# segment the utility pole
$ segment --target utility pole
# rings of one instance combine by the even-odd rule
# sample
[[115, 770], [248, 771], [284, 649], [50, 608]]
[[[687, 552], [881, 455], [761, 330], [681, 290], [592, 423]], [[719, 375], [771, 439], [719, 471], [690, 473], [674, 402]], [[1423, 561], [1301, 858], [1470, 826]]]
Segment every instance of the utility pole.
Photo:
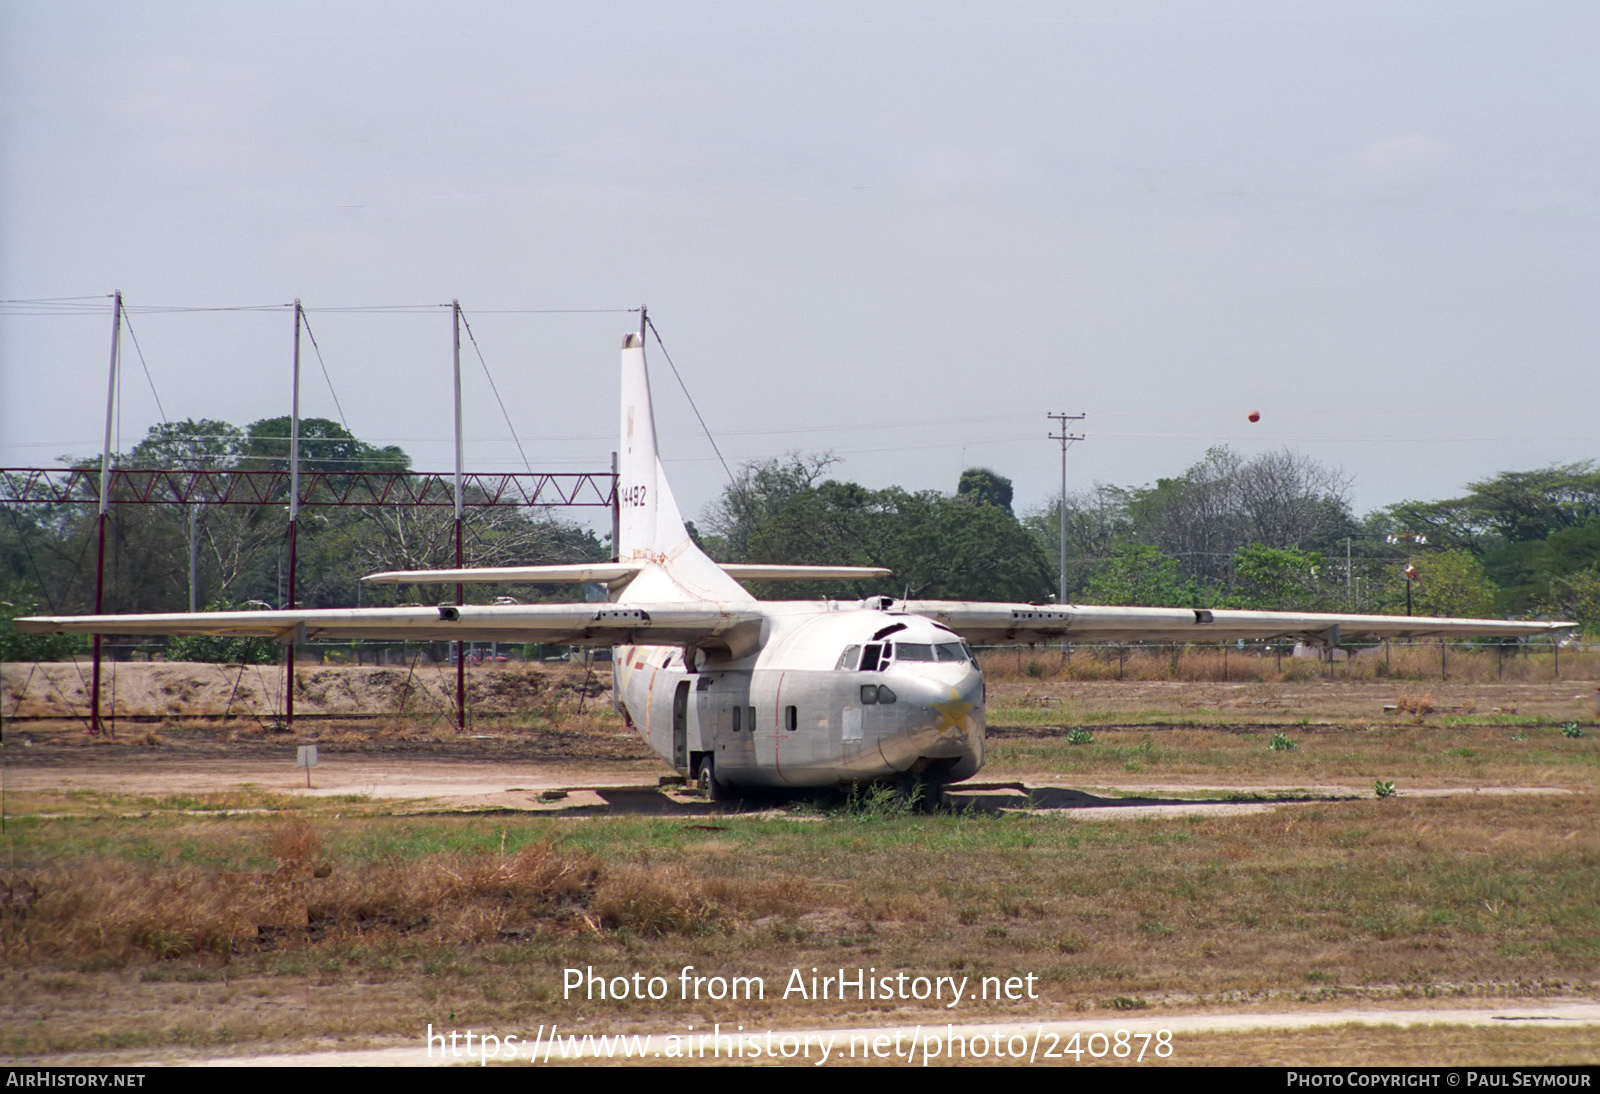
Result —
[[[97, 518], [97, 552], [95, 598], [95, 614], [103, 614], [104, 548], [110, 501], [111, 446], [119, 376], [120, 337], [123, 309], [123, 298], [119, 289], [114, 294], [113, 335], [111, 345], [105, 432], [100, 475], [99, 504]], [[92, 641], [93, 655], [90, 733], [97, 736], [102, 732], [100, 709], [102, 635], [96, 632]]]
[[[454, 440], [455, 446], [454, 509], [455, 565], [458, 570], [464, 568], [463, 541], [464, 496], [463, 491], [463, 465], [464, 461], [460, 331], [461, 325], [461, 311], [458, 299], [452, 301], [453, 346]], [[459, 640], [455, 643], [457, 728], [458, 732], [465, 731], [465, 643]], [[464, 605], [464, 585], [458, 582], [455, 586], [456, 605]]]
[[1058, 604], [1065, 604], [1067, 599], [1066, 557], [1067, 450], [1072, 442], [1083, 440], [1084, 436], [1069, 433], [1067, 423], [1071, 421], [1082, 421], [1086, 414], [1068, 415], [1061, 412], [1046, 415], [1056, 422], [1060, 432], [1049, 434], [1050, 438], [1061, 442], [1061, 490], [1058, 513], [1059, 519], [1059, 571]]
[[[293, 611], [296, 606], [297, 543], [299, 504], [300, 347], [303, 310], [300, 299], [295, 299], [294, 306], [293, 372], [289, 455], [290, 477], [289, 515], [287, 548], [288, 554], [287, 609]], [[304, 633], [301, 627], [298, 632], [291, 631], [285, 642], [285, 725], [289, 731], [293, 731], [294, 715], [295, 664], [297, 640]]]
[[1386, 536], [1386, 542], [1393, 545], [1403, 540], [1406, 544], [1406, 562], [1404, 573], [1406, 583], [1406, 615], [1410, 617], [1413, 613], [1412, 592], [1412, 584], [1420, 574], [1411, 561], [1412, 544], [1427, 545], [1427, 536], [1405, 530], [1397, 534]]

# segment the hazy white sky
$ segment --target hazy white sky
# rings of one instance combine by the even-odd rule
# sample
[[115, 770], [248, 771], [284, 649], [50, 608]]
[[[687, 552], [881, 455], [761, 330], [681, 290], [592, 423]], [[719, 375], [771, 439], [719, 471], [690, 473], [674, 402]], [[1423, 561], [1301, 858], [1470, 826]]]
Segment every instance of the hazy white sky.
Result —
[[[292, 320], [288, 312], [164, 312], [140, 308], [282, 304], [301, 297], [351, 428], [367, 441], [402, 444], [421, 470], [450, 467], [449, 310], [392, 315], [320, 309], [461, 302], [535, 469], [605, 469], [616, 437], [617, 346], [644, 302], [725, 453], [733, 461], [830, 448], [845, 459], [837, 473], [869, 484], [952, 490], [962, 465], [985, 464], [1016, 480], [1019, 510], [1044, 503], [1057, 487], [1060, 463], [1046, 411], [1087, 412], [1070, 459], [1073, 483], [1139, 484], [1179, 473], [1216, 443], [1251, 453], [1290, 445], [1352, 474], [1357, 508], [1453, 494], [1477, 477], [1600, 456], [1600, 126], [1600, 8], [1591, 3], [1295, 2], [869, 3], [85, 3], [0, 0], [0, 299], [90, 297], [82, 315], [0, 306], [0, 465], [39, 465], [99, 450], [110, 330], [109, 292], [120, 288], [166, 416], [247, 421], [288, 412]], [[667, 466], [685, 512], [696, 516], [726, 481], [669, 371], [652, 356]], [[467, 464], [477, 470], [521, 468], [515, 447], [469, 346]], [[121, 446], [130, 447], [159, 416], [132, 345], [126, 344]], [[314, 356], [306, 359], [304, 414], [336, 416]], [[615, 314], [506, 314], [506, 309], [619, 309]]]

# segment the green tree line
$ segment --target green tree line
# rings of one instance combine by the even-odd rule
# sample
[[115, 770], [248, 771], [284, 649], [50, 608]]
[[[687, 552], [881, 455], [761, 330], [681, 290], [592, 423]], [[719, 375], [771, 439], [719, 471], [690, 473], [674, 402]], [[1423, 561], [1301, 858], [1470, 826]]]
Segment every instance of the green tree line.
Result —
[[[1468, 486], [1463, 497], [1439, 502], [1406, 502], [1357, 517], [1350, 509], [1348, 478], [1308, 457], [1287, 451], [1246, 458], [1224, 447], [1213, 449], [1181, 475], [1136, 488], [1100, 484], [1066, 498], [1066, 581], [1068, 600], [1081, 603], [1389, 613], [1422, 615], [1563, 617], [1600, 630], [1600, 471], [1591, 463], [1501, 475]], [[832, 456], [794, 455], [749, 464], [704, 515], [695, 533], [712, 557], [728, 562], [843, 563], [889, 567], [893, 576], [852, 583], [851, 594], [1047, 602], [1056, 596], [1061, 542], [1061, 501], [1017, 516], [1010, 481], [988, 468], [969, 468], [952, 492], [873, 489], [831, 478]], [[775, 584], [761, 589], [768, 596], [806, 596], [804, 587]]]
[[[287, 596], [287, 490], [265, 505], [113, 505], [107, 531], [104, 610], [112, 612], [186, 611], [189, 600], [191, 529], [196, 550], [197, 603], [201, 606], [283, 606]], [[296, 604], [313, 608], [437, 601], [454, 595], [454, 587], [362, 586], [360, 576], [373, 571], [449, 567], [455, 564], [454, 513], [449, 506], [303, 506], [297, 538]], [[68, 653], [80, 644], [73, 638], [17, 635], [8, 624], [17, 614], [84, 614], [94, 608], [97, 507], [89, 496], [78, 502], [6, 505], [0, 526], [0, 655], [9, 660]], [[117, 466], [131, 469], [288, 470], [288, 418], [270, 418], [243, 427], [204, 418], [155, 426], [131, 451], [114, 456]], [[609, 547], [584, 528], [522, 507], [469, 508], [464, 512], [463, 553], [467, 565], [600, 560], [609, 557]], [[312, 418], [301, 422], [300, 454], [302, 469], [335, 472], [405, 471], [411, 460], [398, 446], [380, 447], [361, 441], [336, 421]], [[497, 590], [468, 585], [468, 600], [490, 600]]]
[[[1308, 457], [1287, 451], [1250, 457], [1217, 447], [1180, 475], [1137, 488], [1099, 484], [1066, 498], [1066, 579], [1068, 600], [1085, 603], [1402, 613], [1433, 615], [1562, 617], [1600, 632], [1600, 472], [1592, 462], [1501, 475], [1468, 485], [1462, 496], [1441, 501], [1401, 503], [1357, 517], [1351, 510], [1348, 478]], [[869, 488], [833, 477], [831, 455], [795, 455], [748, 464], [690, 532], [719, 561], [886, 566], [892, 575], [829, 590], [837, 595], [1046, 602], [1056, 597], [1061, 518], [1060, 501], [1017, 515], [1011, 481], [989, 468], [967, 468], [951, 492]], [[286, 498], [262, 506], [114, 506], [107, 547], [107, 612], [183, 610], [187, 606], [190, 524], [199, 547], [199, 603], [281, 605], [286, 596]], [[296, 601], [307, 607], [441, 600], [454, 590], [360, 586], [360, 575], [377, 570], [444, 567], [454, 564], [453, 512], [449, 507], [303, 508]], [[0, 527], [0, 623], [9, 658], [26, 653], [5, 621], [28, 612], [80, 613], [93, 609], [95, 510], [93, 504], [8, 505]], [[276, 417], [242, 428], [208, 419], [160, 425], [117, 462], [134, 468], [287, 469], [287, 420]], [[470, 566], [608, 558], [608, 545], [572, 524], [516, 508], [467, 509], [464, 556]], [[334, 473], [409, 469], [403, 450], [364, 443], [335, 421], [311, 418], [302, 423], [302, 465]], [[819, 594], [811, 583], [769, 583], [754, 590], [763, 597], [806, 598]], [[40, 640], [38, 655], [58, 654], [70, 640]], [[488, 599], [497, 590], [469, 586], [469, 597]]]

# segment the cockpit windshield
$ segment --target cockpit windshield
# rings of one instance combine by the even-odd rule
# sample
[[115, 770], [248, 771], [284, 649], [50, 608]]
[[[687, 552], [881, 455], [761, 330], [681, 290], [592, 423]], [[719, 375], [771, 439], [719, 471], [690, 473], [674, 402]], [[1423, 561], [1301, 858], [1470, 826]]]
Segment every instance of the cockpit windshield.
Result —
[[967, 662], [976, 663], [970, 650], [965, 643], [958, 641], [934, 644], [906, 643], [894, 642], [894, 660], [898, 662]]
[[976, 667], [977, 663], [974, 654], [965, 642], [956, 641], [936, 644], [935, 648], [938, 660], [942, 662], [956, 662], [965, 661], [970, 663]]
[[892, 663], [907, 662], [968, 663], [976, 667], [977, 663], [974, 654], [964, 641], [954, 641], [939, 643], [920, 643], [900, 642], [870, 643], [864, 646], [849, 645], [841, 654], [835, 666], [835, 670], [869, 672], [882, 671]]

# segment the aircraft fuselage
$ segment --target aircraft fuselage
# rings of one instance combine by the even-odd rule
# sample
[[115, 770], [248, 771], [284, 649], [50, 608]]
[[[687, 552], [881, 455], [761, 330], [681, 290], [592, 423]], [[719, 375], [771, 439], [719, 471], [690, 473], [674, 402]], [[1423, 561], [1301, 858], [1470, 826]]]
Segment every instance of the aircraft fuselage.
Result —
[[956, 635], [923, 617], [814, 602], [789, 605], [771, 615], [760, 648], [742, 658], [670, 647], [624, 646], [614, 649], [615, 691], [631, 725], [659, 756], [689, 778], [700, 776], [709, 756], [717, 782], [734, 787], [804, 788], [912, 778], [936, 785], [971, 777], [984, 760], [984, 682], [970, 651]]

